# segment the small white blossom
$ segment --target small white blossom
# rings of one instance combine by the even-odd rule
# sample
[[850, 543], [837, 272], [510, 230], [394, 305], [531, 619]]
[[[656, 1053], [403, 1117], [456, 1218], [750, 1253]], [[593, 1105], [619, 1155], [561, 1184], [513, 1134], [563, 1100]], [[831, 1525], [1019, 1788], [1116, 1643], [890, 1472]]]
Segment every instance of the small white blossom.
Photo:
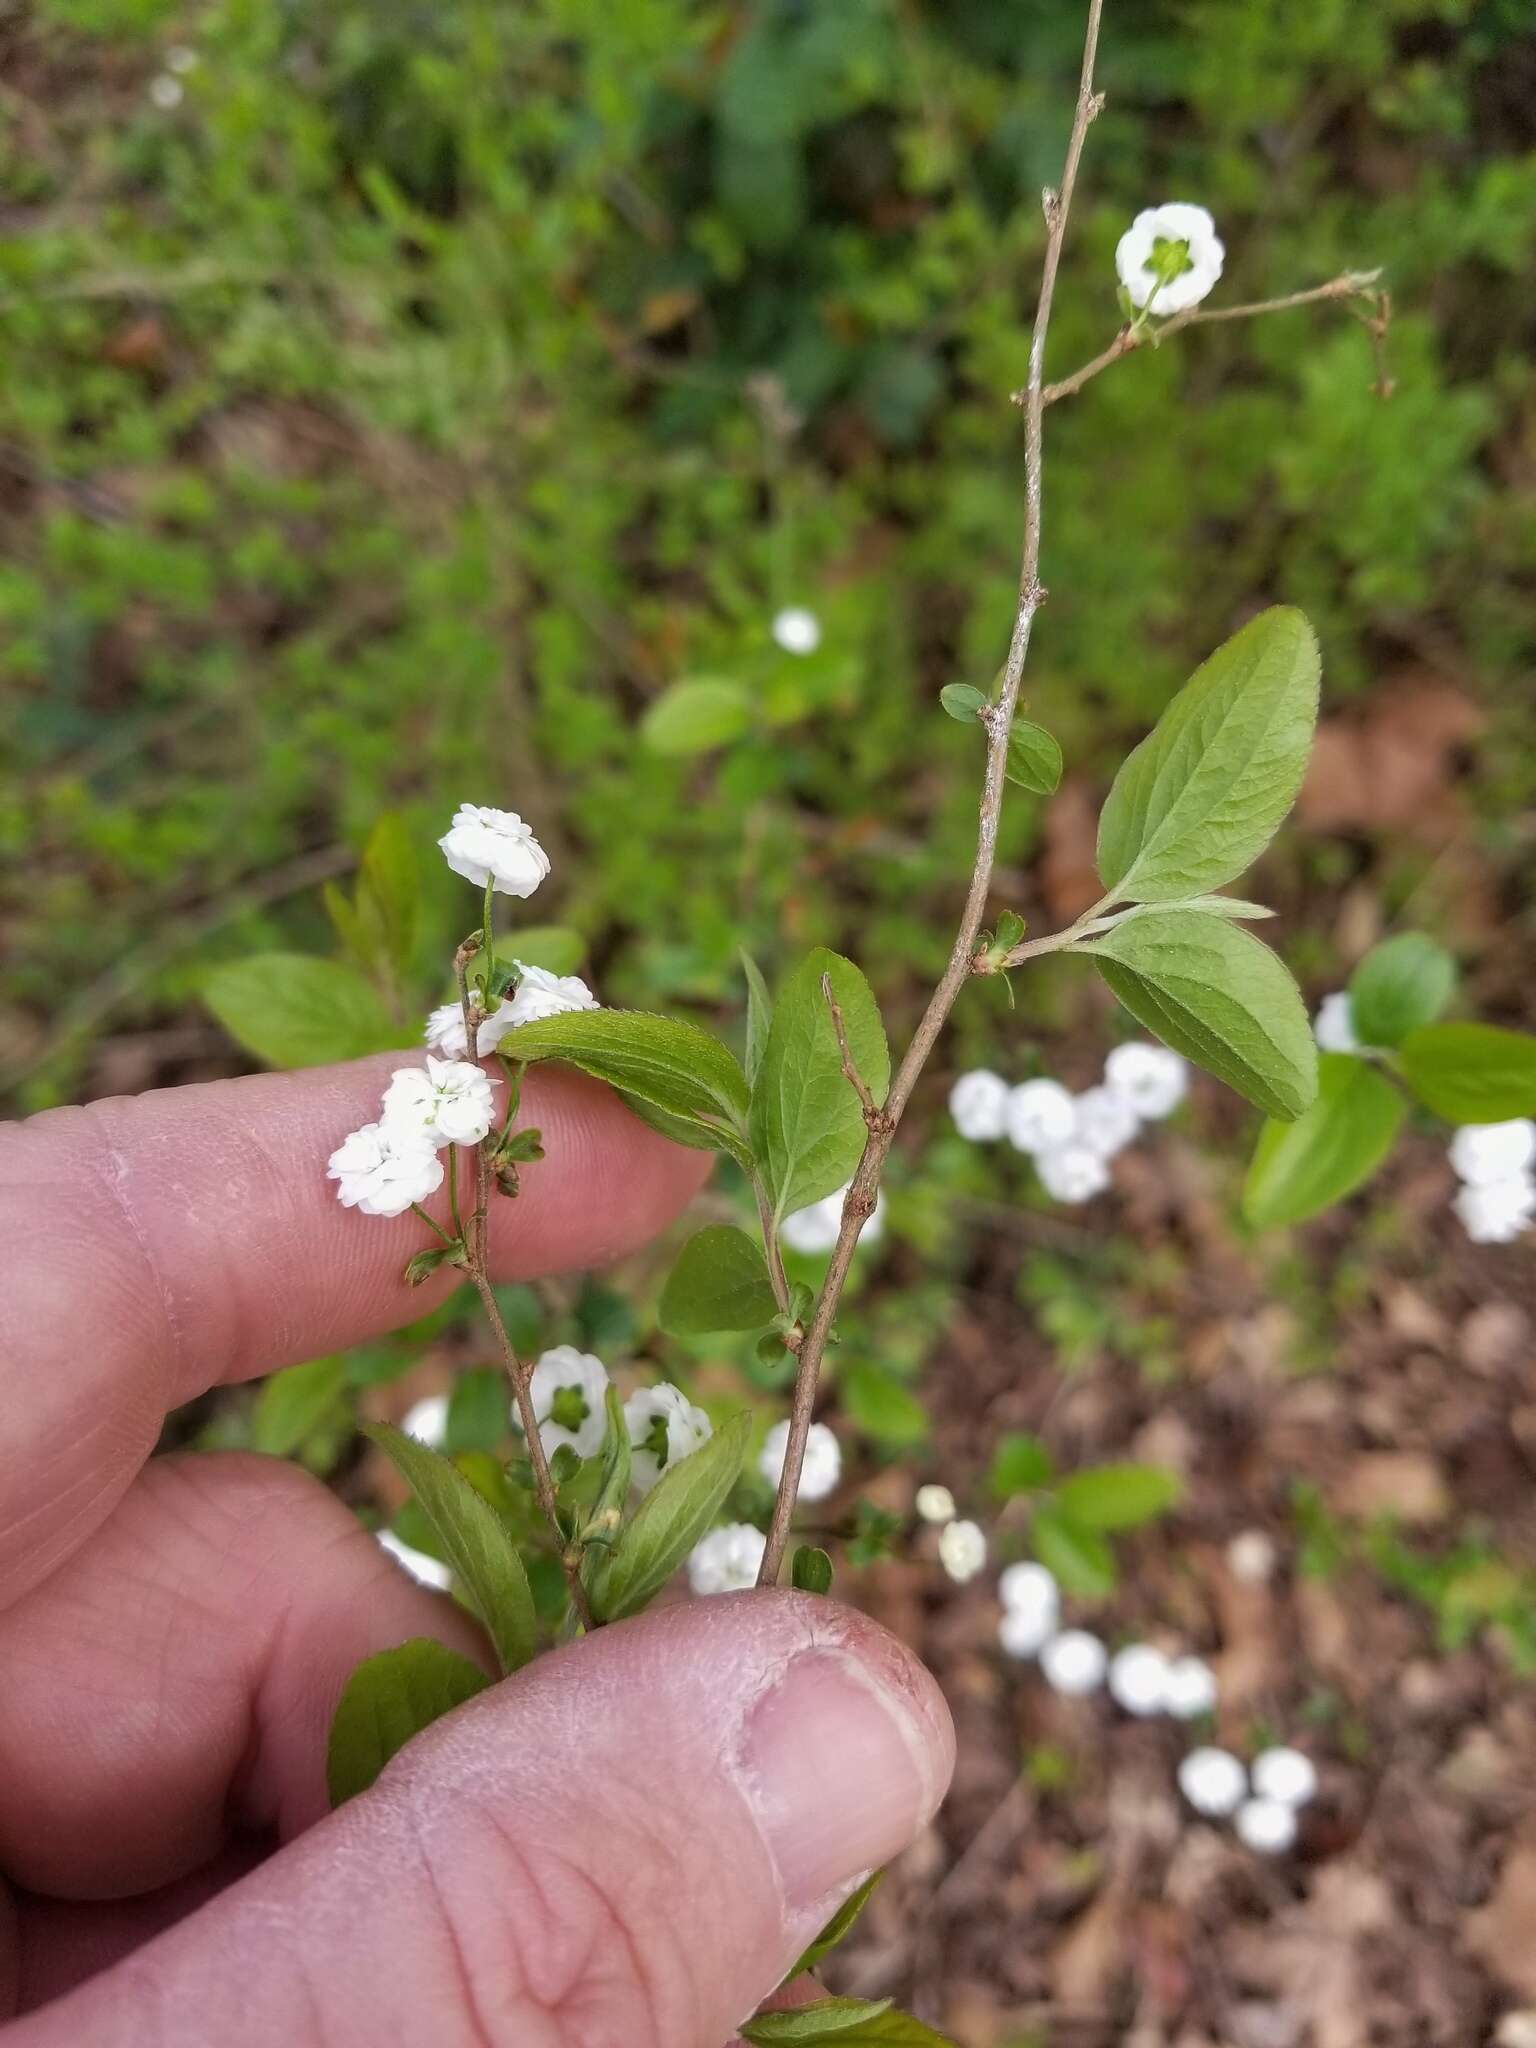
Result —
[[600, 1005], [588, 986], [578, 976], [559, 976], [538, 967], [515, 962], [520, 978], [509, 1005], [509, 1026], [535, 1022], [569, 1012], [599, 1009]]
[[460, 804], [449, 830], [438, 842], [451, 869], [482, 889], [490, 882], [498, 892], [521, 898], [531, 896], [550, 871], [550, 861], [529, 827], [517, 814], [491, 807]]
[[930, 1483], [918, 1488], [915, 1498], [916, 1511], [922, 1520], [930, 1524], [941, 1525], [954, 1519], [956, 1512], [955, 1499], [950, 1489], [940, 1484]]
[[[826, 1423], [811, 1424], [805, 1447], [797, 1498], [809, 1502], [819, 1501], [832, 1493], [840, 1481], [842, 1460], [838, 1439]], [[768, 1433], [759, 1460], [759, 1470], [768, 1484], [776, 1488], [782, 1476], [790, 1428], [788, 1420], [776, 1424]]]
[[425, 1396], [413, 1404], [400, 1422], [402, 1432], [433, 1448], [441, 1448], [446, 1438], [450, 1398], [447, 1394]]
[[1052, 1690], [1069, 1697], [1080, 1697], [1094, 1692], [1103, 1683], [1108, 1659], [1104, 1644], [1089, 1632], [1079, 1629], [1071, 1629], [1052, 1636], [1040, 1650], [1040, 1668]]
[[1314, 1017], [1314, 1036], [1321, 1051], [1337, 1053], [1356, 1053], [1362, 1049], [1355, 1031], [1350, 997], [1346, 991], [1339, 991], [1324, 997]]
[[395, 1071], [381, 1103], [381, 1119], [389, 1129], [416, 1133], [433, 1146], [478, 1144], [487, 1134], [496, 1118], [495, 1083], [475, 1064], [463, 1061], [440, 1061], [428, 1053], [425, 1069], [405, 1068]]
[[1480, 1185], [1463, 1185], [1454, 1199], [1453, 1209], [1472, 1240], [1478, 1243], [1509, 1243], [1518, 1238], [1536, 1214], [1536, 1183], [1529, 1174]]
[[[433, 1010], [427, 1018], [424, 1036], [430, 1050], [441, 1053], [453, 1060], [465, 1060], [468, 1055], [468, 1043], [464, 1025], [462, 1005], [456, 999]], [[480, 1022], [477, 1031], [477, 1053], [481, 1058], [490, 1053], [519, 1019], [513, 1015], [513, 1006], [509, 1001], [501, 1000]]]
[[1177, 1773], [1179, 1787], [1188, 1803], [1200, 1814], [1213, 1818], [1229, 1818], [1242, 1805], [1247, 1793], [1247, 1774], [1240, 1759], [1227, 1751], [1211, 1745], [1192, 1749], [1180, 1762]]
[[701, 1595], [750, 1590], [755, 1584], [766, 1547], [764, 1534], [751, 1525], [737, 1523], [715, 1528], [695, 1546], [686, 1562], [692, 1592]]
[[822, 629], [818, 617], [807, 608], [796, 606], [782, 609], [774, 616], [771, 627], [772, 637], [782, 650], [802, 657], [814, 653], [821, 643]]
[[1140, 1128], [1140, 1117], [1129, 1099], [1107, 1084], [1086, 1091], [1074, 1099], [1074, 1140], [1107, 1162], [1134, 1140]]
[[998, 1637], [1000, 1645], [1007, 1655], [1023, 1660], [1037, 1656], [1043, 1647], [1056, 1633], [1056, 1618], [1046, 1613], [1007, 1607], [999, 1620]]
[[[821, 1255], [831, 1252], [837, 1242], [841, 1227], [844, 1200], [848, 1191], [846, 1186], [818, 1202], [784, 1217], [779, 1226], [780, 1241], [791, 1250], [804, 1255]], [[875, 1208], [864, 1224], [859, 1241], [861, 1245], [874, 1244], [882, 1234], [884, 1218], [884, 1194], [877, 1193]]]
[[1251, 1769], [1252, 1787], [1259, 1798], [1290, 1807], [1299, 1807], [1310, 1802], [1316, 1794], [1318, 1780], [1316, 1768], [1309, 1756], [1293, 1748], [1278, 1746], [1264, 1750], [1254, 1759]]
[[1116, 250], [1116, 271], [1133, 305], [1167, 317], [1203, 301], [1222, 273], [1225, 253], [1210, 212], [1196, 204], [1174, 202], [1143, 210], [1121, 237]]
[[1471, 1186], [1480, 1186], [1516, 1179], [1526, 1172], [1536, 1157], [1536, 1121], [1520, 1118], [1492, 1124], [1462, 1126], [1455, 1133], [1449, 1149], [1450, 1162], [1459, 1179]]
[[187, 45], [178, 44], [169, 46], [165, 53], [165, 62], [169, 71], [179, 74], [186, 74], [197, 67], [200, 61], [198, 53]]
[[177, 78], [166, 73], [154, 75], [148, 86], [148, 95], [152, 103], [161, 111], [171, 111], [181, 104], [184, 97], [184, 88]]
[[677, 1386], [665, 1382], [637, 1390], [623, 1406], [632, 1452], [632, 1478], [641, 1493], [649, 1492], [666, 1470], [703, 1444], [713, 1434], [708, 1414], [690, 1402]]
[[983, 1069], [965, 1073], [956, 1080], [949, 1095], [948, 1104], [951, 1116], [961, 1137], [973, 1142], [988, 1142], [1002, 1138], [1007, 1130], [1010, 1087], [999, 1075]]
[[987, 1552], [986, 1537], [978, 1524], [970, 1520], [954, 1520], [943, 1527], [939, 1539], [939, 1558], [945, 1571], [956, 1583], [966, 1583], [985, 1567]]
[[1108, 1665], [1108, 1687], [1112, 1697], [1127, 1712], [1138, 1717], [1148, 1717], [1165, 1711], [1169, 1662], [1163, 1652], [1149, 1644], [1131, 1644], [1116, 1652]]
[[1195, 1656], [1184, 1656], [1170, 1661], [1165, 1679], [1165, 1709], [1179, 1720], [1193, 1720], [1214, 1710], [1217, 1700], [1217, 1685], [1214, 1672], [1204, 1660]]
[[1035, 1164], [1042, 1186], [1051, 1198], [1061, 1203], [1073, 1205], [1083, 1203], [1105, 1190], [1111, 1184], [1107, 1163], [1098, 1153], [1079, 1143], [1073, 1143], [1037, 1154]]
[[1018, 1150], [1032, 1154], [1059, 1147], [1069, 1142], [1075, 1127], [1076, 1114], [1072, 1096], [1066, 1088], [1054, 1080], [1040, 1078], [1020, 1084], [1011, 1091], [1007, 1109], [1007, 1137]]
[[376, 1542], [417, 1582], [433, 1589], [446, 1591], [451, 1584], [452, 1576], [450, 1567], [441, 1561], [404, 1543], [389, 1530], [376, 1531]]
[[1235, 1832], [1246, 1847], [1260, 1854], [1282, 1854], [1293, 1845], [1297, 1832], [1296, 1814], [1292, 1807], [1264, 1797], [1247, 1799], [1238, 1809], [1234, 1821]]
[[436, 1151], [421, 1132], [373, 1122], [350, 1134], [330, 1156], [326, 1175], [338, 1182], [337, 1195], [342, 1204], [368, 1215], [395, 1217], [431, 1196], [443, 1182], [444, 1169]]
[[1189, 1064], [1178, 1054], [1160, 1045], [1134, 1040], [1115, 1047], [1105, 1061], [1105, 1083], [1129, 1101], [1141, 1119], [1152, 1121], [1170, 1116], [1188, 1094]]
[[1236, 1534], [1228, 1544], [1226, 1555], [1228, 1566], [1235, 1578], [1244, 1583], [1254, 1585], [1266, 1583], [1273, 1575], [1277, 1561], [1275, 1544], [1263, 1530], [1251, 1529]]
[[[567, 1445], [581, 1458], [593, 1457], [602, 1447], [606, 1434], [605, 1396], [610, 1377], [599, 1358], [566, 1344], [543, 1352], [528, 1382], [530, 1397], [545, 1456], [552, 1456], [561, 1445]], [[513, 1424], [521, 1430], [521, 1421], [514, 1405]]]
[[1060, 1609], [1060, 1589], [1054, 1574], [1042, 1564], [1030, 1561], [1011, 1564], [1000, 1574], [998, 1592], [1005, 1609], [1023, 1615], [1048, 1617], [1050, 1622], [1048, 1633], [1053, 1632]]

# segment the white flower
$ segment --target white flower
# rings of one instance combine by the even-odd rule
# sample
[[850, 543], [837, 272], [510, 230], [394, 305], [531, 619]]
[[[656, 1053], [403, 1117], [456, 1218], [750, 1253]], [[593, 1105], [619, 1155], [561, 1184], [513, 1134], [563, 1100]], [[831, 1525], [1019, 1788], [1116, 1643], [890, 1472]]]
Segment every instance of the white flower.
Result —
[[492, 1080], [475, 1064], [462, 1061], [440, 1061], [428, 1053], [425, 1069], [405, 1068], [395, 1071], [381, 1103], [381, 1119], [389, 1129], [416, 1133], [433, 1146], [478, 1144], [488, 1133], [497, 1115]]
[[[602, 1447], [606, 1434], [605, 1396], [610, 1377], [599, 1359], [567, 1344], [543, 1352], [528, 1382], [531, 1401], [545, 1455], [550, 1456], [562, 1445], [569, 1445], [579, 1458], [593, 1457]], [[515, 1426], [522, 1429], [515, 1405], [512, 1418]]]
[[[846, 1186], [818, 1202], [784, 1217], [779, 1226], [780, 1241], [791, 1250], [804, 1255], [820, 1255], [828, 1253], [835, 1247], [841, 1228], [843, 1205], [847, 1190]], [[860, 1239], [860, 1244], [873, 1244], [883, 1232], [884, 1192], [877, 1194], [875, 1208], [864, 1224]]]
[[1009, 1099], [1012, 1091], [1001, 1077], [987, 1070], [974, 1070], [960, 1076], [953, 1085], [948, 1101], [951, 1116], [961, 1136], [973, 1142], [986, 1142], [1002, 1138], [1007, 1128]]
[[1210, 214], [1201, 206], [1175, 202], [1141, 211], [1119, 241], [1115, 257], [1118, 276], [1134, 306], [1166, 317], [1200, 303], [1221, 276], [1225, 252]]
[[1090, 1199], [1111, 1185], [1107, 1163], [1098, 1153], [1078, 1142], [1037, 1154], [1035, 1164], [1040, 1180], [1047, 1194], [1059, 1202], [1076, 1205]]
[[677, 1386], [665, 1382], [636, 1391], [623, 1406], [632, 1452], [632, 1479], [642, 1493], [649, 1492], [666, 1470], [704, 1443], [713, 1434], [708, 1414], [691, 1403]]
[[575, 976], [558, 976], [536, 966], [526, 966], [519, 961], [514, 963], [520, 977], [509, 1006], [508, 1027], [550, 1018], [567, 1012], [598, 1009], [600, 1005], [584, 981]]
[[421, 1132], [373, 1122], [350, 1134], [330, 1156], [326, 1174], [338, 1182], [338, 1200], [366, 1215], [394, 1217], [431, 1196], [442, 1183], [444, 1169], [436, 1151]]
[[939, 1525], [954, 1519], [956, 1512], [956, 1504], [951, 1489], [939, 1484], [929, 1483], [918, 1488], [915, 1498], [916, 1511], [922, 1520], [928, 1523]]
[[1060, 1589], [1054, 1574], [1046, 1567], [1036, 1562], [1020, 1562], [1009, 1566], [999, 1576], [998, 1593], [1004, 1607], [1012, 1613], [1049, 1618], [1048, 1633], [1054, 1632], [1060, 1609]]
[[1131, 1644], [1115, 1653], [1108, 1666], [1108, 1686], [1112, 1697], [1127, 1712], [1139, 1718], [1162, 1713], [1165, 1705], [1169, 1663], [1163, 1652], [1149, 1644]]
[[818, 617], [806, 607], [783, 608], [774, 616], [771, 627], [772, 637], [782, 650], [802, 656], [814, 653], [821, 643], [822, 629]]
[[1045, 1643], [1056, 1634], [1056, 1618], [1046, 1613], [1017, 1608], [1007, 1608], [998, 1622], [998, 1640], [1006, 1655], [1021, 1659], [1029, 1659], [1038, 1655]]
[[1362, 1049], [1354, 1027], [1351, 1001], [1347, 992], [1339, 991], [1324, 997], [1314, 1017], [1314, 1035], [1320, 1050], [1337, 1053], [1355, 1053]]
[[1165, 1680], [1165, 1710], [1177, 1719], [1191, 1720], [1213, 1711], [1217, 1700], [1217, 1686], [1214, 1672], [1204, 1660], [1195, 1656], [1184, 1656], [1170, 1661]]
[[1478, 1243], [1509, 1243], [1519, 1237], [1536, 1212], [1536, 1183], [1529, 1174], [1481, 1185], [1464, 1185], [1453, 1202], [1455, 1212], [1472, 1240]]
[[148, 94], [153, 104], [162, 111], [171, 111], [180, 104], [184, 96], [184, 90], [179, 80], [173, 76], [162, 73], [153, 77], [149, 83]]
[[1522, 1118], [1492, 1124], [1463, 1126], [1456, 1131], [1449, 1149], [1450, 1162], [1459, 1178], [1468, 1185], [1479, 1186], [1519, 1178], [1536, 1158], [1536, 1122]]
[[698, 1595], [750, 1590], [755, 1584], [766, 1546], [764, 1534], [751, 1525], [737, 1523], [715, 1528], [695, 1546], [686, 1563], [692, 1591]]
[[1259, 1798], [1290, 1807], [1299, 1807], [1310, 1802], [1316, 1793], [1318, 1781], [1316, 1767], [1308, 1756], [1293, 1748], [1280, 1746], [1266, 1749], [1254, 1759], [1251, 1769], [1252, 1786]]
[[[831, 1494], [840, 1482], [842, 1458], [838, 1440], [830, 1427], [820, 1422], [811, 1424], [806, 1443], [797, 1498], [810, 1502], [821, 1500]], [[759, 1469], [766, 1481], [776, 1489], [782, 1476], [790, 1427], [788, 1420], [776, 1424], [768, 1433], [759, 1460]]]
[[1277, 1562], [1275, 1544], [1263, 1530], [1249, 1529], [1234, 1536], [1228, 1544], [1226, 1555], [1228, 1565], [1234, 1577], [1243, 1583], [1256, 1585], [1267, 1582], [1273, 1575]]
[[446, 1438], [450, 1397], [445, 1394], [426, 1396], [413, 1404], [400, 1422], [402, 1432], [433, 1448], [441, 1448]]
[[1074, 1103], [1075, 1121], [1074, 1140], [1104, 1160], [1111, 1159], [1133, 1141], [1140, 1128], [1140, 1117], [1129, 1099], [1108, 1085], [1101, 1085], [1079, 1094]]
[[186, 45], [179, 44], [168, 47], [165, 53], [166, 66], [172, 73], [185, 74], [196, 68], [200, 61], [198, 54], [194, 49]]
[[1070, 1092], [1057, 1081], [1041, 1078], [1020, 1084], [1011, 1091], [1007, 1108], [1007, 1137], [1018, 1150], [1034, 1154], [1063, 1145], [1071, 1139], [1075, 1126], [1075, 1109]]
[[1057, 1692], [1070, 1697], [1080, 1697], [1095, 1691], [1103, 1682], [1107, 1664], [1107, 1654], [1104, 1644], [1089, 1632], [1079, 1629], [1071, 1629], [1052, 1636], [1040, 1650], [1040, 1666], [1047, 1683]]
[[1247, 1795], [1247, 1775], [1241, 1761], [1228, 1751], [1212, 1746], [1194, 1748], [1181, 1760], [1177, 1772], [1178, 1784], [1186, 1800], [1198, 1813], [1213, 1818], [1225, 1818], [1235, 1813]]
[[516, 813], [472, 804], [460, 804], [449, 830], [438, 842], [451, 869], [483, 889], [489, 881], [496, 891], [520, 898], [530, 897], [550, 871], [550, 861], [529, 827]]
[[1105, 1083], [1130, 1102], [1142, 1120], [1159, 1120], [1171, 1114], [1182, 1102], [1189, 1088], [1189, 1064], [1178, 1054], [1160, 1045], [1134, 1040], [1117, 1046], [1109, 1053], [1105, 1065]]
[[[429, 1048], [454, 1060], [465, 1060], [468, 1054], [468, 1042], [464, 1027], [462, 1005], [456, 1000], [437, 1007], [428, 1015], [424, 1036]], [[490, 1053], [514, 1023], [525, 1020], [514, 1017], [511, 1003], [501, 999], [492, 1011], [480, 1021], [477, 1032], [477, 1050], [480, 1058]]]
[[985, 1566], [987, 1551], [986, 1537], [978, 1524], [970, 1520], [954, 1520], [945, 1525], [939, 1537], [939, 1557], [945, 1571], [956, 1583], [965, 1583], [978, 1574]]
[[389, 1530], [376, 1531], [376, 1539], [380, 1546], [404, 1568], [407, 1573], [419, 1583], [437, 1590], [447, 1590], [451, 1583], [452, 1575], [450, 1567], [441, 1561], [404, 1543]]
[[1292, 1846], [1296, 1838], [1297, 1824], [1294, 1809], [1275, 1800], [1255, 1796], [1247, 1800], [1238, 1808], [1234, 1823], [1235, 1831], [1245, 1846], [1260, 1854], [1281, 1854]]

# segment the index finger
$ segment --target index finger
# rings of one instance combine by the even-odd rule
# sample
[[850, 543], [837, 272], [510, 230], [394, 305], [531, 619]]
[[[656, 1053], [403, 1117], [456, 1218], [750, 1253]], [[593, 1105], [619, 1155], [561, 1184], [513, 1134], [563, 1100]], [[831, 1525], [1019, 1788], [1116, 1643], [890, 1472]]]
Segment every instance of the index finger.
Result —
[[[450, 1271], [411, 1291], [400, 1278], [405, 1261], [430, 1238], [418, 1217], [370, 1218], [337, 1204], [325, 1161], [348, 1131], [371, 1119], [398, 1053], [326, 1069], [203, 1084], [49, 1112], [0, 1132], [0, 1240], [7, 1277], [0, 1291], [0, 1608], [36, 1583], [103, 1521], [155, 1443], [165, 1411], [205, 1390], [364, 1340], [419, 1316], [457, 1283]], [[522, 1198], [493, 1204], [492, 1261], [497, 1278], [512, 1279], [606, 1263], [641, 1245], [678, 1214], [709, 1171], [708, 1155], [676, 1147], [640, 1124], [607, 1089], [572, 1072], [537, 1070], [526, 1078], [520, 1122], [542, 1130], [546, 1159], [526, 1169]]]

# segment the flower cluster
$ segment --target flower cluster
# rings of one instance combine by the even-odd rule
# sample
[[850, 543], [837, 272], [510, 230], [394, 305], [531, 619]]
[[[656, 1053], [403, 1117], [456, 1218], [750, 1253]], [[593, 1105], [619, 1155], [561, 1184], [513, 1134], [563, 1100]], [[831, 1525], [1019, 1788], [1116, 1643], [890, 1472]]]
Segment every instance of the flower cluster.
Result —
[[1188, 1088], [1188, 1064], [1176, 1053], [1153, 1043], [1136, 1041], [1117, 1046], [1107, 1058], [1102, 1082], [1076, 1096], [1052, 1078], [1037, 1078], [1012, 1087], [995, 1073], [979, 1069], [959, 1076], [949, 1096], [950, 1113], [961, 1136], [975, 1143], [1007, 1139], [1015, 1148], [1031, 1156], [1043, 1188], [1056, 1201], [1073, 1204], [1089, 1200], [1109, 1186], [1109, 1162], [1138, 1136], [1143, 1124], [1170, 1116], [1183, 1100]]
[[[541, 1444], [549, 1458], [563, 1445], [584, 1460], [600, 1452], [606, 1433], [606, 1399], [610, 1378], [601, 1360], [568, 1344], [544, 1351], [530, 1375], [529, 1390]], [[640, 1493], [649, 1493], [664, 1471], [708, 1440], [713, 1430], [708, 1416], [671, 1383], [661, 1383], [635, 1391], [622, 1409], [632, 1452], [631, 1476]], [[514, 1406], [512, 1424], [521, 1430], [521, 1421]]]
[[440, 1150], [452, 1145], [476, 1146], [489, 1132], [496, 1118], [495, 1084], [475, 1063], [439, 1060], [429, 1055], [424, 1069], [396, 1069], [382, 1099], [379, 1118], [351, 1133], [329, 1157], [326, 1174], [337, 1182], [338, 1200], [364, 1214], [394, 1218], [433, 1195], [444, 1179]]
[[[590, 989], [578, 976], [561, 976], [516, 960], [512, 961], [518, 977], [515, 988], [477, 1022], [477, 1049], [481, 1057], [495, 1050], [506, 1033], [518, 1026], [572, 1011], [591, 1010], [601, 1007]], [[455, 999], [433, 1010], [426, 1020], [425, 1037], [428, 1047], [460, 1059], [468, 1052], [462, 1005]]]
[[1187, 1721], [1212, 1712], [1216, 1703], [1215, 1674], [1203, 1659], [1190, 1655], [1171, 1657], [1152, 1644], [1134, 1642], [1110, 1654], [1103, 1642], [1084, 1629], [1060, 1629], [1061, 1593], [1054, 1575], [1040, 1563], [1010, 1565], [1001, 1575], [998, 1588], [1004, 1611], [997, 1632], [1004, 1652], [1018, 1659], [1037, 1658], [1048, 1685], [1069, 1696], [1083, 1696], [1106, 1683], [1112, 1698], [1124, 1711], [1140, 1718], [1163, 1715]]
[[1315, 1765], [1303, 1752], [1282, 1745], [1263, 1750], [1247, 1768], [1235, 1754], [1212, 1745], [1192, 1749], [1182, 1760], [1177, 1771], [1178, 1786], [1193, 1810], [1210, 1819], [1231, 1818], [1240, 1840], [1250, 1849], [1263, 1854], [1283, 1854], [1296, 1841], [1298, 1812], [1315, 1797], [1318, 1779]]
[[1222, 274], [1225, 251], [1210, 213], [1198, 204], [1173, 202], [1142, 210], [1119, 240], [1115, 257], [1117, 273], [1127, 297], [1140, 314], [1169, 316], [1188, 310], [1204, 299]]
[[1472, 1241], [1482, 1243], [1502, 1243], [1514, 1241], [1536, 1216], [1536, 1123], [1523, 1118], [1487, 1125], [1465, 1125], [1457, 1130], [1449, 1148], [1450, 1162], [1461, 1183], [1453, 1207]]
[[[841, 1477], [842, 1455], [838, 1439], [828, 1425], [818, 1422], [812, 1424], [808, 1433], [796, 1498], [809, 1502], [821, 1501], [835, 1490]], [[776, 1490], [782, 1477], [790, 1429], [789, 1420], [773, 1425], [767, 1434], [758, 1462], [760, 1474]]]
[[702, 1539], [690, 1554], [687, 1565], [690, 1587], [697, 1596], [749, 1590], [755, 1585], [766, 1547], [766, 1537], [751, 1524], [733, 1523], [715, 1528]]

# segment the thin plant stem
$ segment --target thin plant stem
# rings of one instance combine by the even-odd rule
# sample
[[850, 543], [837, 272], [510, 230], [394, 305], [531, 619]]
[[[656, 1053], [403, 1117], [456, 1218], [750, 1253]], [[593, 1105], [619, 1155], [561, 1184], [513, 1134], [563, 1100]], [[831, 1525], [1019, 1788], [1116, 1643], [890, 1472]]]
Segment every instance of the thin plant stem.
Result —
[[763, 1586], [776, 1583], [785, 1553], [818, 1386], [821, 1361], [861, 1229], [874, 1208], [881, 1171], [908, 1100], [958, 995], [973, 971], [977, 942], [988, 898], [1004, 792], [1008, 740], [1022, 680], [1034, 618], [1045, 596], [1039, 580], [1042, 515], [1042, 459], [1045, 349], [1063, 241], [1086, 134], [1102, 103], [1092, 84], [1104, 0], [1089, 0], [1076, 108], [1059, 190], [1043, 194], [1046, 237], [1040, 288], [1031, 339], [1025, 401], [1025, 519], [1014, 622], [999, 697], [984, 715], [987, 754], [979, 811], [976, 853], [963, 911], [945, 972], [934, 990], [869, 1135], [844, 1202], [838, 1238], [812, 1320], [800, 1344], [785, 1457], [758, 1580]]
[[458, 1241], [439, 1224], [421, 1204], [413, 1202], [410, 1206], [413, 1213], [440, 1237], [446, 1245], [455, 1246]]

